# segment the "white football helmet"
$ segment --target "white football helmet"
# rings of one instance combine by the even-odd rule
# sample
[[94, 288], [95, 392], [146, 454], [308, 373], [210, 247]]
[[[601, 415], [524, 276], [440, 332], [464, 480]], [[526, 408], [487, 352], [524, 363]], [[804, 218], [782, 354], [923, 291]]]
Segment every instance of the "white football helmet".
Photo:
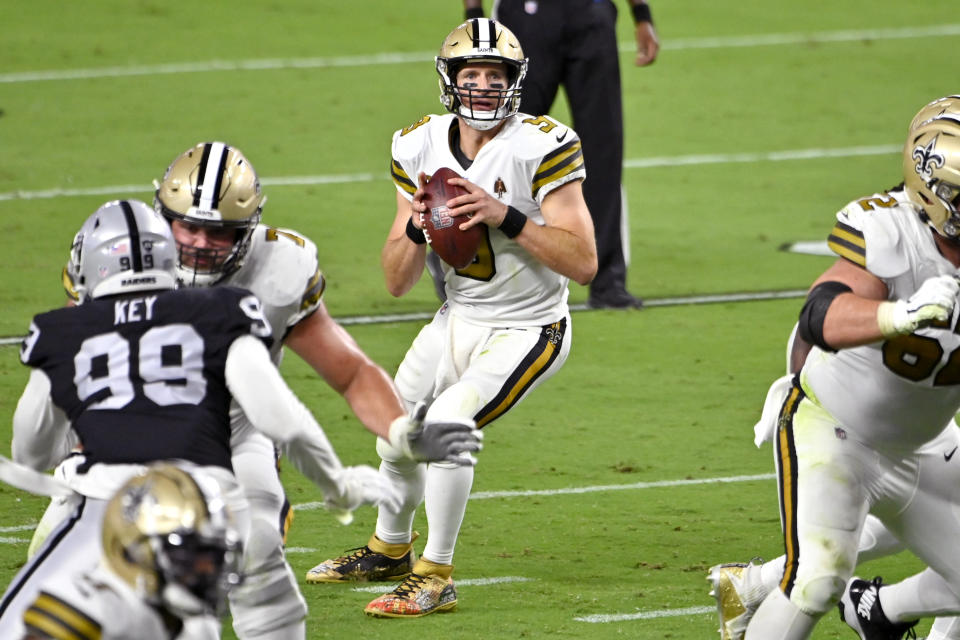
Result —
[[[179, 155], [167, 169], [162, 181], [155, 182], [154, 208], [172, 221], [177, 220], [189, 225], [233, 229], [236, 235], [232, 246], [226, 250], [180, 245], [177, 271], [180, 281], [187, 286], [210, 286], [240, 268], [250, 245], [253, 232], [261, 217], [262, 208], [266, 200], [262, 193], [258, 177], [253, 167], [239, 150], [222, 142], [207, 142], [198, 144]], [[200, 268], [199, 264], [212, 266]]]
[[63, 274], [63, 280], [68, 292], [80, 303], [93, 298], [146, 290], [171, 289], [176, 286], [175, 266], [177, 259], [176, 246], [168, 222], [143, 202], [136, 200], [118, 200], [105, 203], [87, 219], [74, 237], [69, 260]]
[[960, 166], [960, 116], [941, 115], [923, 122], [910, 132], [903, 152], [904, 190], [911, 202], [919, 209], [922, 218], [940, 234], [949, 238], [957, 238], [960, 233]]
[[104, 517], [102, 540], [104, 563], [148, 603], [160, 607], [181, 618], [198, 615], [221, 614], [224, 609], [227, 591], [241, 582], [238, 571], [240, 545], [218, 486], [209, 478], [190, 473], [169, 463], [157, 463], [125, 483], [108, 503]]
[[[479, 130], [491, 129], [507, 117], [517, 113], [519, 108], [522, 83], [526, 74], [528, 62], [516, 37], [511, 31], [496, 21], [484, 18], [473, 18], [456, 27], [445, 39], [435, 60], [437, 70], [440, 76], [441, 101], [447, 110], [463, 118], [468, 125]], [[508, 79], [508, 87], [498, 90], [484, 90], [479, 93], [485, 97], [496, 95], [498, 99], [497, 108], [491, 111], [475, 110], [464, 105], [461, 96], [469, 96], [471, 89], [455, 85], [457, 73], [462, 65], [476, 62], [490, 62], [506, 64]]]

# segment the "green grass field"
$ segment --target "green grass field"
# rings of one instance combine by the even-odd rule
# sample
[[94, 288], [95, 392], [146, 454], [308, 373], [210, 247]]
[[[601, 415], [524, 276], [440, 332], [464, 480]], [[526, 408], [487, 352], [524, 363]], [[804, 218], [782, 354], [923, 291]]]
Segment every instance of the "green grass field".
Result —
[[[427, 279], [400, 300], [386, 294], [379, 268], [379, 250], [394, 215], [394, 189], [386, 176], [391, 132], [441, 108], [432, 55], [462, 14], [456, 0], [346, 3], [319, 1], [165, 4], [145, 0], [78, 3], [37, 0], [6, 12], [0, 54], [0, 338], [23, 336], [33, 314], [63, 303], [59, 274], [78, 224], [107, 198], [152, 198], [150, 185], [175, 155], [200, 140], [220, 139], [240, 147], [257, 168], [268, 194], [265, 222], [295, 229], [315, 240], [329, 282], [325, 302], [337, 318], [430, 312], [437, 306]], [[782, 546], [770, 449], [754, 449], [751, 435], [768, 385], [783, 369], [783, 345], [801, 304], [797, 299], [652, 306], [643, 312], [575, 312], [573, 352], [563, 371], [488, 431], [456, 557], [460, 610], [412, 622], [365, 619], [360, 610], [373, 595], [345, 586], [302, 585], [310, 606], [309, 637], [424, 637], [424, 633], [467, 639], [500, 637], [690, 639], [717, 637], [704, 571], [715, 562], [777, 556]], [[835, 212], [848, 201], [899, 182], [899, 151], [909, 119], [926, 101], [960, 90], [945, 67], [960, 43], [960, 21], [942, 24], [955, 5], [947, 0], [913, 3], [858, 0], [777, 5], [751, 0], [734, 4], [687, 0], [652, 4], [663, 49], [654, 67], [633, 68], [627, 4], [618, 0], [626, 113], [626, 187], [630, 208], [631, 290], [652, 301], [701, 295], [803, 290], [830, 260], [778, 250], [784, 243], [825, 239]], [[376, 513], [366, 508], [347, 529], [311, 505], [321, 496], [287, 465], [283, 473], [292, 503], [301, 506], [290, 539], [290, 560], [297, 572], [368, 539]], [[293, 355], [283, 365], [286, 378], [318, 417], [346, 462], [377, 464], [372, 441], [341, 400]], [[0, 485], [0, 585], [7, 584], [24, 559], [30, 526], [42, 514], [43, 500]], [[394, 370], [420, 325], [410, 322], [347, 325], [359, 343], [390, 372]], [[0, 452], [9, 452], [10, 418], [27, 376], [12, 345], [0, 346]], [[862, 574], [898, 579], [920, 568], [905, 554], [860, 568]], [[817, 639], [854, 637], [831, 613], [816, 629]], [[572, 285], [571, 302], [583, 303], [587, 289]], [[561, 100], [552, 113], [568, 119]]]

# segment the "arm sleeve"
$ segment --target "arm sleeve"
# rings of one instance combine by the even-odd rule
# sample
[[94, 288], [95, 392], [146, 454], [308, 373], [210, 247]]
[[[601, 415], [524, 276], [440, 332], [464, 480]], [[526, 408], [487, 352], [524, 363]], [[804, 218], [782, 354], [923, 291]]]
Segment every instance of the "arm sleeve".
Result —
[[70, 423], [64, 412], [52, 403], [50, 380], [42, 370], [34, 368], [19, 400], [13, 418], [12, 456], [14, 461], [39, 471], [44, 471], [54, 467], [69, 454], [71, 448], [77, 443], [76, 437], [70, 429]]
[[327, 497], [341, 495], [342, 465], [320, 425], [287, 385], [270, 359], [267, 349], [259, 339], [247, 334], [234, 340], [228, 351], [225, 371], [227, 387], [254, 427], [275, 441], [297, 469], [317, 485]]

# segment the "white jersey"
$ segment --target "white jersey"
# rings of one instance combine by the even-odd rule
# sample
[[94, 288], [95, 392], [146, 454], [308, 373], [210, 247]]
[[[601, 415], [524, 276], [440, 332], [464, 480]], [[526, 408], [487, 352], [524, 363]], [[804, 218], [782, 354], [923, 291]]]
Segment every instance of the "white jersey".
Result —
[[[284, 338], [295, 325], [319, 307], [325, 286], [325, 280], [319, 268], [316, 247], [312, 241], [294, 231], [258, 224], [252, 235], [251, 244], [240, 269], [218, 282], [216, 286], [225, 285], [239, 287], [249, 290], [260, 300], [263, 312], [271, 328], [274, 341], [270, 348], [271, 358], [278, 367], [282, 359]], [[230, 407], [231, 427], [234, 434], [233, 446], [236, 447], [239, 435], [245, 437], [253, 431], [252, 425], [234, 400]]]
[[[958, 332], [958, 312], [956, 308], [948, 325], [931, 327], [906, 335], [832, 353], [814, 347], [802, 371], [803, 387], [857, 439], [882, 449], [911, 450], [939, 435], [960, 408], [960, 336]], [[908, 299], [926, 279], [943, 274], [957, 274], [957, 269], [938, 251], [931, 227], [924, 222], [899, 189], [851, 202], [837, 214], [837, 222], [827, 242], [834, 252], [867, 270], [887, 284], [889, 300]]]
[[147, 604], [133, 592], [132, 588], [103, 566], [98, 565], [89, 570], [66, 578], [46, 586], [24, 615], [26, 631], [36, 633], [40, 637], [73, 640], [169, 640], [176, 637], [178, 630], [167, 628], [157, 610]]
[[240, 269], [221, 280], [216, 284], [239, 287], [249, 290], [261, 301], [263, 311], [271, 327], [274, 342], [270, 350], [275, 362], [279, 364], [282, 351], [282, 341], [292, 327], [318, 308], [325, 285], [325, 280], [318, 266], [317, 252], [314, 243], [293, 231], [259, 224], [252, 235], [251, 244]]
[[[417, 187], [417, 177], [421, 171], [429, 176], [442, 167], [448, 167], [527, 216], [530, 223], [545, 225], [540, 206], [548, 192], [570, 181], [586, 179], [579, 137], [572, 129], [546, 116], [534, 117], [519, 113], [506, 119], [498, 134], [483, 146], [469, 167], [463, 169], [451, 149], [451, 129], [456, 127], [456, 115], [426, 115], [415, 124], [396, 132], [393, 137], [391, 173], [398, 190], [410, 201]], [[498, 230], [485, 226], [486, 238], [472, 264], [460, 271], [442, 262], [449, 304], [476, 323], [487, 326], [542, 326], [559, 320], [567, 314], [568, 279], [539, 262], [517, 243]]]

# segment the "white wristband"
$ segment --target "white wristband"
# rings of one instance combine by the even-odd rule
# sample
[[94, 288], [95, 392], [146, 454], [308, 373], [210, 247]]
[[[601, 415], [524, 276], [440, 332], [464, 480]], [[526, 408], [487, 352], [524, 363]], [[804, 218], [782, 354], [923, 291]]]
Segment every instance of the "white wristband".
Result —
[[888, 301], [883, 302], [878, 306], [876, 316], [878, 327], [882, 335], [886, 338], [892, 338], [903, 334], [905, 332], [897, 327], [896, 317], [899, 313], [898, 305], [905, 306], [904, 301], [899, 300], [894, 302]]

